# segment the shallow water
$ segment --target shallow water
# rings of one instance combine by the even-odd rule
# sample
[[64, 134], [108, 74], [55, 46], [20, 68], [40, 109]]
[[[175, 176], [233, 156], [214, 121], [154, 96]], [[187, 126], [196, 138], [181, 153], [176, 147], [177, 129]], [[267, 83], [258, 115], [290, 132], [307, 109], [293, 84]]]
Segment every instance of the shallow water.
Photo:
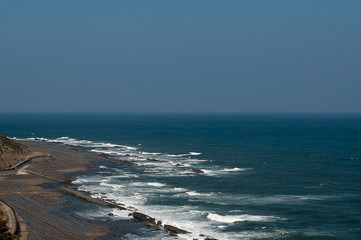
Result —
[[[134, 168], [103, 161], [91, 173], [78, 175], [74, 182], [82, 190], [91, 191], [94, 196], [112, 199], [152, 216], [165, 223], [178, 226], [194, 233], [189, 239], [204, 234], [221, 239], [361, 239], [361, 115], [338, 115], [206, 114], [0, 114], [0, 132], [6, 135], [23, 139], [34, 139], [72, 145], [89, 147], [89, 151], [108, 154], [113, 158], [130, 161], [139, 165]], [[125, 212], [113, 211], [117, 219], [130, 219]], [[109, 219], [102, 211], [86, 212], [88, 218], [98, 214]]]

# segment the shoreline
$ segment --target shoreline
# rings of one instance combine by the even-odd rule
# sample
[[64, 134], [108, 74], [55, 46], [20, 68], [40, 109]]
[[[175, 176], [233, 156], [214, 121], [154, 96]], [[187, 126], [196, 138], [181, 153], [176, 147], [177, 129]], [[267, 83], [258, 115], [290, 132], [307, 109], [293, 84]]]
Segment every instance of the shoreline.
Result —
[[[92, 153], [88, 151], [88, 148], [61, 144], [40, 142], [36, 141], [20, 141], [33, 150], [39, 152], [46, 152], [49, 156], [30, 161], [27, 158], [26, 165], [21, 167], [26, 169], [19, 174], [7, 176], [0, 176], [0, 182], [12, 183], [20, 180], [22, 183], [20, 188], [26, 188], [22, 191], [18, 191], [14, 186], [4, 190], [0, 184], [0, 199], [8, 203], [13, 209], [27, 220], [31, 222], [26, 215], [31, 215], [30, 219], [34, 218], [43, 219], [43, 222], [38, 228], [45, 228], [42, 225], [49, 225], [47, 218], [44, 214], [35, 210], [35, 215], [28, 212], [34, 210], [24, 208], [11, 201], [11, 193], [15, 191], [23, 195], [31, 188], [35, 188], [43, 194], [46, 192], [54, 199], [56, 204], [54, 207], [54, 202], [44, 199], [41, 200], [42, 204], [51, 205], [51, 209], [56, 209], [62, 215], [62, 204], [65, 200], [63, 195], [73, 196], [84, 201], [111, 209], [118, 209], [128, 211], [133, 218], [129, 218], [130, 225], [140, 221], [152, 231], [164, 232], [170, 236], [176, 236], [179, 234], [188, 234], [188, 231], [166, 224], [165, 225], [148, 215], [125, 208], [123, 204], [118, 204], [101, 199], [92, 197], [87, 193], [70, 187], [72, 179], [70, 175], [82, 172], [90, 172], [95, 161], [107, 161], [128, 166], [135, 166], [135, 164], [124, 161], [113, 160], [103, 154]], [[109, 236], [118, 234], [108, 230], [106, 225], [93, 221], [95, 225], [84, 224], [83, 228], [88, 230], [81, 234], [88, 239], [96, 239]], [[36, 225], [31, 223], [28, 227], [30, 238], [35, 235], [36, 229]], [[80, 233], [78, 236], [72, 235], [62, 237], [62, 239], [77, 239], [82, 238]], [[50, 188], [44, 187], [44, 184], [60, 184], [60, 187], [55, 188]], [[67, 219], [63, 216], [68, 221], [69, 229], [74, 223], [71, 218]], [[204, 235], [199, 239], [214, 239]], [[35, 237], [41, 239], [40, 234]], [[59, 229], [56, 225], [52, 228]], [[35, 197], [26, 195], [26, 197]], [[27, 180], [27, 184], [23, 183]]]
[[72, 181], [67, 174], [90, 169], [92, 161], [86, 158], [82, 158], [66, 151], [62, 152], [55, 149], [61, 149], [61, 146], [51, 146], [41, 143], [32, 143], [21, 141], [35, 152], [46, 152], [54, 157], [33, 158], [27, 159], [20, 164], [20, 171], [15, 171], [11, 174], [0, 176], [0, 200], [2, 201], [15, 211], [15, 213], [25, 220], [27, 226], [29, 239], [80, 239], [84, 238], [91, 239], [97, 239], [110, 233], [110, 231], [96, 221], [90, 221], [87, 219], [82, 219], [68, 211], [63, 205], [67, 200], [52, 188], [46, 186], [46, 184], [68, 184]]

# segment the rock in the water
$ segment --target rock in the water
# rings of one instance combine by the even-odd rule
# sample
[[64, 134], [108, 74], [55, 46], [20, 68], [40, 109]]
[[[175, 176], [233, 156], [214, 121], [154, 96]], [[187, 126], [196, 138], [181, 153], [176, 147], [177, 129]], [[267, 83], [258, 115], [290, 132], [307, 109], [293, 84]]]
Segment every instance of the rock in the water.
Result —
[[170, 233], [170, 235], [174, 236], [175, 233], [175, 235], [180, 234], [186, 234], [191, 233], [185, 230], [181, 229], [180, 229], [176, 227], [169, 225], [164, 225], [164, 230]]
[[199, 169], [192, 169], [191, 171], [195, 173], [202, 174], [205, 172]]
[[160, 160], [152, 158], [148, 158], [145, 160], [152, 162], [166, 162], [164, 160]]
[[145, 214], [138, 212], [133, 212], [132, 214], [133, 218], [139, 221], [141, 221], [146, 222], [148, 226], [155, 228], [159, 228], [161, 226], [161, 222], [159, 220], [156, 224], [155, 219], [156, 218], [153, 218]]
[[112, 213], [108, 213], [108, 216], [114, 216], [114, 214]]

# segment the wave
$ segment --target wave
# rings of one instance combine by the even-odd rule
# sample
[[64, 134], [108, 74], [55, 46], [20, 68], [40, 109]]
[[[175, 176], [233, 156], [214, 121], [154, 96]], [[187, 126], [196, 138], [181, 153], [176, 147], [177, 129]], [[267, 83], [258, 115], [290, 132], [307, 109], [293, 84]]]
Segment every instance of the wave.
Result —
[[184, 188], [173, 188], [174, 191], [179, 192], [185, 192], [188, 190]]
[[[41, 141], [51, 143], [65, 144], [65, 145], [85, 147], [90, 151], [99, 154], [105, 154], [115, 158], [121, 157], [121, 160], [135, 161], [141, 165], [151, 165], [158, 166], [163, 164], [159, 162], [168, 162], [172, 163], [172, 160], [177, 160], [177, 163], [173, 164], [173, 165], [192, 168], [191, 167], [192, 164], [199, 164], [203, 162], [207, 162], [209, 160], [203, 160], [191, 158], [194, 156], [198, 156], [203, 153], [197, 152], [191, 152], [183, 154], [171, 154], [155, 152], [151, 152], [139, 151], [139, 147], [130, 146], [110, 143], [106, 142], [99, 142], [88, 140], [81, 140], [73, 138], [67, 136], [63, 136], [54, 139], [50, 139], [41, 137], [32, 137], [24, 139], [18, 139], [20, 140], [37, 141]], [[168, 166], [169, 170], [172, 166]], [[187, 162], [183, 161], [187, 160]]]
[[118, 178], [136, 178], [140, 177], [136, 174], [126, 173], [124, 173], [120, 175], [112, 175], [112, 178], [115, 178], [113, 179]]
[[269, 216], [251, 215], [247, 214], [239, 215], [226, 215], [224, 216], [213, 213], [209, 213], [207, 216], [208, 219], [213, 221], [226, 223], [245, 222], [243, 221], [254, 222], [272, 222], [278, 220], [282, 219], [281, 218], [273, 216]]
[[73, 184], [77, 184], [92, 183], [100, 183], [103, 179], [103, 177], [99, 176], [91, 176], [93, 177], [85, 176], [82, 176], [78, 177], [74, 180], [72, 182]]
[[178, 158], [182, 157], [189, 156], [189, 154], [167, 154], [168, 157], [174, 158]]
[[218, 170], [216, 169], [201, 169], [201, 171], [203, 171], [205, 175], [210, 176], [220, 176], [226, 174], [228, 174], [234, 172], [241, 172], [245, 171], [252, 170], [252, 168], [240, 168], [237, 167], [233, 168], [227, 168]]
[[156, 182], [148, 182], [147, 185], [150, 186], [159, 187], [163, 187], [167, 185], [162, 183]]
[[100, 154], [115, 155], [121, 156], [125, 156], [128, 154], [124, 153], [123, 153], [115, 151], [109, 150], [105, 150], [93, 149], [89, 151], [94, 152]]
[[[264, 216], [245, 214], [240, 211], [228, 211], [228, 214], [220, 214], [212, 213], [208, 210], [195, 205], [165, 205], [157, 205], [149, 202], [156, 194], [159, 198], [160, 194], [173, 192], [172, 197], [188, 197], [190, 201], [194, 200], [215, 199], [221, 200], [224, 197], [212, 192], [199, 192], [183, 188], [172, 187], [163, 183], [153, 181], [145, 182], [147, 181], [117, 180], [115, 176], [104, 175], [102, 181], [99, 181], [99, 176], [94, 177], [92, 176], [84, 177], [82, 182], [77, 183], [81, 185], [78, 190], [91, 191], [92, 197], [101, 198], [107, 201], [122, 204], [130, 211], [139, 211], [155, 218], [161, 221], [165, 224], [169, 224], [186, 230], [193, 233], [188, 236], [179, 236], [179, 239], [192, 239], [199, 238], [199, 234], [204, 234], [219, 239], [242, 239], [243, 231], [236, 233], [231, 231], [223, 232], [229, 225], [238, 222], [271, 222], [283, 219], [272, 216]], [[114, 212], [115, 218], [117, 219], [127, 218], [127, 214], [123, 212]], [[256, 238], [260, 234], [264, 234], [264, 232], [254, 232]]]
[[42, 137], [38, 137], [34, 138], [34, 137], [23, 139], [18, 139], [21, 140], [38, 141], [42, 141], [52, 143], [58, 143], [75, 146], [79, 146], [95, 148], [122, 148], [130, 150], [136, 150], [137, 148], [135, 147], [122, 145], [109, 143], [103, 142], [96, 142], [88, 140], [80, 140], [73, 138], [65, 136], [53, 139], [44, 138]]
[[193, 152], [188, 152], [190, 153], [182, 154], [167, 154], [168, 157], [177, 158], [179, 158], [189, 156], [197, 156], [202, 154], [203, 153]]
[[[248, 215], [219, 215], [209, 212], [215, 210], [200, 208], [199, 206], [189, 205], [189, 202], [200, 201], [206, 201], [209, 199], [216, 201], [222, 201], [223, 196], [215, 192], [206, 192], [206, 189], [202, 190], [190, 187], [176, 184], [172, 186], [172, 183], [166, 184], [168, 180], [163, 181], [159, 176], [163, 177], [180, 176], [179, 173], [187, 171], [192, 174], [191, 170], [195, 168], [195, 164], [199, 164], [196, 168], [204, 171], [203, 177], [212, 176], [219, 176], [229, 174], [236, 174], [240, 172], [249, 170], [249, 168], [212, 166], [211, 160], [206, 160], [199, 156], [203, 154], [199, 152], [192, 152], [181, 154], [173, 154], [154, 152], [145, 152], [140, 145], [136, 147], [110, 143], [85, 140], [79, 140], [68, 137], [54, 138], [56, 139], [36, 138], [32, 138], [32, 140], [86, 147], [85, 151], [90, 151], [99, 154], [106, 154], [115, 159], [120, 159], [135, 162], [140, 166], [132, 168], [122, 168], [121, 166], [111, 167], [105, 163], [98, 168], [108, 168], [99, 170], [102, 176], [77, 178], [73, 183], [79, 186], [78, 189], [91, 192], [92, 197], [105, 199], [107, 201], [113, 201], [119, 204], [124, 204], [127, 208], [145, 213], [161, 221], [165, 224], [170, 224], [185, 229], [194, 233], [190, 239], [199, 238], [199, 234], [205, 234], [220, 239], [236, 239], [229, 236], [228, 233], [220, 233], [219, 229], [225, 228], [225, 223], [239, 221], [271, 221], [273, 217]], [[179, 201], [184, 201], [188, 202], [187, 204], [174, 206], [170, 204], [158, 206], [154, 204], [154, 198], [170, 198], [170, 202]], [[123, 213], [118, 213], [114, 212], [114, 215], [122, 215], [126, 218]], [[229, 216], [237, 218], [229, 220]], [[122, 169], [120, 172], [114, 169]], [[224, 222], [222, 225], [218, 222]], [[145, 181], [144, 177], [149, 180]]]
[[189, 155], [201, 155], [203, 153], [193, 152], [189, 152]]
[[211, 196], [215, 194], [213, 193], [201, 193], [194, 191], [189, 191], [185, 193], [188, 194], [190, 196]]
[[321, 201], [340, 198], [340, 196], [324, 195], [273, 195], [265, 196], [242, 194], [222, 194], [222, 196], [220, 197], [216, 195], [203, 199], [202, 200], [207, 203], [221, 205], [227, 206], [225, 205], [233, 206], [236, 201], [239, 205], [246, 206], [264, 206], [276, 204], [291, 205], [301, 205], [305, 204], [309, 201]]
[[158, 153], [146, 152], [139, 152], [140, 154], [147, 155], [162, 155], [162, 153]]
[[220, 171], [227, 172], [233, 172], [244, 171], [251, 170], [251, 168], [240, 168], [236, 167], [231, 169], [230, 168], [226, 168]]

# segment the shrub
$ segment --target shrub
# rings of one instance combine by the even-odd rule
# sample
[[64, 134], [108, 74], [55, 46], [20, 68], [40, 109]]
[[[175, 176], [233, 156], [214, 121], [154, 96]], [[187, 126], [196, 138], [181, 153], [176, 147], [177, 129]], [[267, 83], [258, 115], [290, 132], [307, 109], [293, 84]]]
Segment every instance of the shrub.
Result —
[[9, 229], [7, 225], [7, 222], [4, 217], [4, 215], [0, 210], [0, 239], [3, 240], [15, 240], [20, 239], [17, 236], [13, 235], [9, 232]]

